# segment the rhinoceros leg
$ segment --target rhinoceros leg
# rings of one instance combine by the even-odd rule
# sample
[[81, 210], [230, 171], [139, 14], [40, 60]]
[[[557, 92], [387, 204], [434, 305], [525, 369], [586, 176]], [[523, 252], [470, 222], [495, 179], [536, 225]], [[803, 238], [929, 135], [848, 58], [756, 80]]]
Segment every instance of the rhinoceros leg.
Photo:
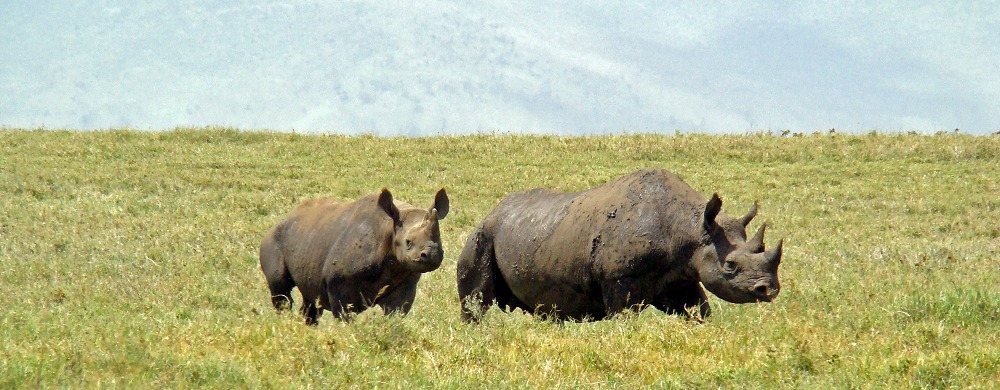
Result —
[[533, 310], [514, 295], [506, 281], [494, 262], [492, 272], [494, 276], [494, 298], [497, 305], [502, 309], [509, 312], [519, 308], [530, 314]]
[[488, 237], [483, 231], [483, 227], [479, 226], [471, 235], [458, 259], [457, 266], [457, 286], [460, 302], [462, 319], [467, 322], [478, 321], [489, 306], [496, 301], [495, 280], [498, 276], [493, 271], [497, 269], [492, 237]]
[[333, 316], [338, 319], [342, 321], [349, 322], [352, 316], [351, 305], [346, 305], [340, 300], [336, 298], [328, 298], [326, 303], [322, 304], [325, 309], [330, 311]]
[[269, 282], [269, 287], [271, 295], [272, 304], [276, 309], [280, 311], [287, 308], [291, 308], [294, 302], [291, 295], [291, 290], [295, 285], [288, 280], [279, 280], [273, 283]]
[[669, 314], [678, 314], [690, 317], [691, 314], [690, 309], [697, 308], [699, 314], [701, 318], [707, 318], [711, 313], [711, 309], [704, 289], [697, 283], [693, 283], [688, 285], [672, 288], [659, 294], [652, 303], [654, 307]]
[[317, 325], [317, 320], [321, 313], [315, 302], [304, 299], [304, 301], [300, 309], [300, 311], [304, 317], [306, 325]]
[[272, 304], [279, 311], [287, 308], [291, 308], [293, 304], [293, 300], [291, 296], [291, 290], [295, 287], [295, 283], [290, 274], [286, 266], [279, 242], [274, 239], [273, 236], [268, 236], [262, 244], [259, 257], [261, 268], [265, 276], [270, 292]]
[[349, 322], [353, 313], [359, 312], [363, 308], [359, 309], [341, 295], [341, 292], [331, 287], [344, 284], [344, 280], [333, 280], [329, 281], [325, 279], [321, 282], [321, 293], [319, 296], [319, 305], [321, 308], [331, 312], [334, 317], [342, 321]]
[[420, 278], [420, 274], [415, 273], [402, 282], [402, 283], [384, 296], [376, 299], [376, 304], [380, 306], [385, 314], [397, 313], [404, 315], [408, 313], [415, 298], [417, 285]]
[[[627, 310], [638, 310], [642, 308], [645, 299], [642, 293], [643, 289], [639, 286], [639, 281], [632, 278], [622, 278], [606, 281], [601, 283], [602, 298], [604, 302], [605, 316], [609, 317]], [[600, 318], [593, 318], [596, 320], [602, 319]]]

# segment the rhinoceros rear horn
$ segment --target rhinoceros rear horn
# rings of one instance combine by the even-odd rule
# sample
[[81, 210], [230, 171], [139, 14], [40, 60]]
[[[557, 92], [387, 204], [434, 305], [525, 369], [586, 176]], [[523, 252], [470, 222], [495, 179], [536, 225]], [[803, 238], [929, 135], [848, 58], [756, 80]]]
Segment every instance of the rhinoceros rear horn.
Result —
[[740, 221], [744, 228], [748, 226], [752, 219], [756, 216], [758, 209], [758, 203], [756, 200], [751, 207], [747, 214], [740, 218]]
[[747, 243], [747, 247], [754, 253], [764, 252], [764, 245], [763, 240], [766, 227], [766, 223], [763, 223], [760, 227], [756, 233]]
[[380, 208], [393, 220], [394, 224], [398, 225], [400, 222], [400, 214], [398, 208], [394, 204], [392, 195], [387, 188], [383, 188], [379, 195], [377, 203]]
[[433, 210], [436, 210], [436, 219], [440, 220], [445, 218], [449, 211], [449, 199], [447, 194], [445, 188], [441, 188], [435, 195], [434, 205], [432, 207]]
[[721, 210], [722, 202], [721, 198], [719, 197], [717, 193], [714, 193], [711, 198], [708, 202], [705, 209], [704, 216], [704, 227], [706, 231], [710, 231], [715, 219]]

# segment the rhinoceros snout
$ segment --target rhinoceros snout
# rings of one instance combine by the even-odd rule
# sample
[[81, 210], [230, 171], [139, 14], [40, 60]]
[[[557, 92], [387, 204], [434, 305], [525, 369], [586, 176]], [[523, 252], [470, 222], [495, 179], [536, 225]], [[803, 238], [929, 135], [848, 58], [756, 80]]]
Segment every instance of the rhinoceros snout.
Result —
[[758, 299], [762, 301], [769, 302], [773, 300], [778, 294], [781, 288], [775, 283], [766, 281], [763, 281], [756, 284], [753, 289], [753, 293], [756, 297]]
[[441, 250], [436, 246], [429, 246], [422, 250], [419, 256], [421, 262], [426, 262], [438, 259], [441, 257]]

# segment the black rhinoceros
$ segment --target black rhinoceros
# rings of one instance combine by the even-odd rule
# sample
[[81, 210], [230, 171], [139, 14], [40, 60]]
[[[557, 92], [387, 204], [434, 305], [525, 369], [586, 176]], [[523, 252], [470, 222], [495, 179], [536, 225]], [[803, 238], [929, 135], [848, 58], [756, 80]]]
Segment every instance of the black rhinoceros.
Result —
[[421, 274], [439, 268], [443, 257], [438, 221], [448, 215], [449, 201], [444, 188], [438, 191], [430, 209], [417, 208], [402, 202], [394, 201], [390, 192], [384, 188], [380, 194], [368, 196], [354, 202], [340, 203], [325, 198], [305, 200], [266, 234], [260, 247], [260, 264], [267, 281], [273, 305], [279, 309], [292, 304], [291, 290], [297, 286], [303, 298], [301, 310], [308, 324], [314, 324], [324, 308], [340, 318], [345, 314], [356, 313], [375, 305], [380, 306], [386, 313], [397, 312], [404, 314], [410, 310]]
[[778, 268], [782, 252], [782, 240], [768, 252], [763, 245], [764, 224], [749, 241], [745, 229], [757, 212], [756, 201], [746, 216], [732, 218], [720, 212], [722, 202], [717, 193], [707, 200], [675, 175], [661, 169], [642, 169], [590, 190], [569, 193], [545, 189], [537, 189], [508, 195], [472, 232], [457, 262], [457, 286], [464, 320], [475, 320], [494, 303], [507, 310], [517, 308], [561, 319], [602, 319], [628, 309], [651, 305], [665, 312], [687, 315], [692, 307], [704, 318], [711, 314], [706, 295], [700, 284], [722, 299], [734, 303], [770, 301], [779, 293]]

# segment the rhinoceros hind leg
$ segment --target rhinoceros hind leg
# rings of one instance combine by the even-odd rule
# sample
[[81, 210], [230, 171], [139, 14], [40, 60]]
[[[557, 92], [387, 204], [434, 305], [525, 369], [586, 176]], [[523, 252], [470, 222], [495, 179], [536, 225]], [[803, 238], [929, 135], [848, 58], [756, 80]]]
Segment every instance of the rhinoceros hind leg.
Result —
[[478, 321], [489, 307], [496, 301], [495, 280], [500, 276], [495, 273], [496, 267], [496, 261], [492, 238], [484, 234], [482, 225], [473, 232], [459, 257], [457, 264], [457, 286], [462, 319], [467, 322]]
[[262, 246], [260, 256], [260, 260], [261, 267], [266, 279], [270, 293], [272, 304], [279, 311], [292, 307], [293, 303], [291, 292], [296, 285], [285, 264], [282, 253], [276, 243], [270, 242]]
[[519, 308], [530, 314], [533, 310], [514, 295], [499, 269], [495, 260], [492, 264], [493, 286], [494, 298], [498, 307], [505, 311], [509, 312]]
[[272, 289], [271, 296], [272, 304], [279, 312], [292, 307], [294, 301], [291, 297], [291, 288], [286, 291], [282, 292], [276, 294]]

